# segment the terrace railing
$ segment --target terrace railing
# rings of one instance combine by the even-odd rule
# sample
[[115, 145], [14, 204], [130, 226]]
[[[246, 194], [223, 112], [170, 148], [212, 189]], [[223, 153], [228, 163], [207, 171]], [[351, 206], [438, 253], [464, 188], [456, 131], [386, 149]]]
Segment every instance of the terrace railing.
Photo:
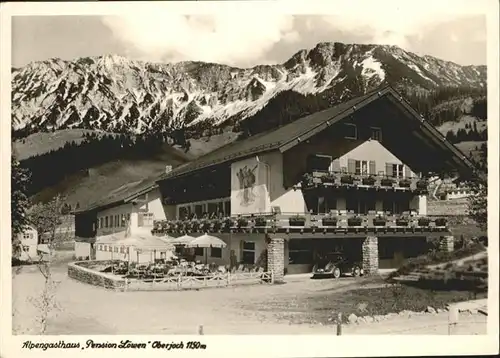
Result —
[[418, 177], [409, 177], [397, 178], [385, 175], [363, 174], [357, 174], [342, 172], [321, 172], [315, 171], [304, 175], [301, 184], [301, 189], [308, 189], [321, 186], [326, 187], [346, 187], [369, 188], [373, 188], [377, 190], [399, 190], [423, 193], [427, 193], [428, 183], [426, 179]]
[[318, 231], [333, 232], [358, 231], [406, 232], [410, 233], [417, 232], [448, 232], [446, 218], [421, 216], [410, 211], [397, 215], [385, 212], [372, 211], [367, 214], [358, 214], [344, 210], [334, 210], [327, 214], [292, 213], [270, 214], [272, 213], [234, 217], [227, 217], [223, 219], [205, 220], [172, 220], [156, 221], [153, 230], [153, 234], [216, 233], [231, 232], [259, 232], [264, 233]]
[[187, 276], [183, 275], [169, 276], [161, 278], [145, 280], [139, 279], [126, 279], [125, 286], [125, 290], [130, 291], [159, 290], [183, 290], [233, 286], [251, 284], [273, 283], [274, 279], [272, 271], [268, 272], [256, 272], [216, 273], [204, 276]]

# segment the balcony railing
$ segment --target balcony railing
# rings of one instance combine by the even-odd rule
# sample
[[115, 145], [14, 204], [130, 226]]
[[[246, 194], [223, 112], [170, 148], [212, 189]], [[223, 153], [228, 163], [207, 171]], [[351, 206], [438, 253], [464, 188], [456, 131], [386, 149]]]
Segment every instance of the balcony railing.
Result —
[[416, 177], [409, 177], [397, 178], [385, 175], [357, 174], [342, 172], [313, 172], [304, 174], [301, 184], [301, 188], [306, 189], [322, 186], [325, 187], [341, 187], [374, 188], [377, 190], [399, 190], [423, 193], [427, 193], [428, 187], [428, 180]]
[[259, 233], [328, 232], [334, 233], [363, 232], [401, 233], [432, 232], [448, 232], [447, 219], [441, 218], [419, 216], [411, 212], [396, 215], [380, 212], [371, 212], [367, 214], [359, 214], [343, 211], [333, 211], [328, 214], [304, 214], [300, 213], [272, 214], [262, 214], [250, 216], [229, 217], [216, 219], [173, 220], [155, 221], [153, 234], [179, 234], [202, 233], [226, 233], [230, 232]]

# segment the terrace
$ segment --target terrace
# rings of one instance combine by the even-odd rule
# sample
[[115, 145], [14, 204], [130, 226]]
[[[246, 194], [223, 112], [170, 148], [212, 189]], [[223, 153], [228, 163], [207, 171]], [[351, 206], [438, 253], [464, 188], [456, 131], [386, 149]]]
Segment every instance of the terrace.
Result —
[[201, 219], [194, 217], [188, 219], [155, 221], [152, 233], [159, 235], [164, 234], [205, 233], [284, 233], [288, 234], [295, 233], [301, 234], [306, 233], [327, 233], [342, 236], [348, 234], [354, 234], [365, 235], [369, 233], [376, 233], [381, 236], [388, 236], [420, 233], [442, 235], [448, 233], [447, 220], [443, 218], [420, 216], [411, 211], [396, 215], [386, 212], [371, 211], [366, 214], [358, 214], [344, 210], [332, 210], [329, 214], [277, 213], [258, 214], [246, 216], [209, 218], [208, 216]]
[[344, 171], [313, 171], [304, 175], [301, 182], [301, 189], [308, 189], [320, 187], [347, 188], [383, 190], [388, 191], [406, 191], [418, 194], [427, 194], [428, 180], [418, 177], [406, 177], [398, 178], [389, 176], [382, 172], [376, 175], [372, 174], [358, 174], [348, 173]]

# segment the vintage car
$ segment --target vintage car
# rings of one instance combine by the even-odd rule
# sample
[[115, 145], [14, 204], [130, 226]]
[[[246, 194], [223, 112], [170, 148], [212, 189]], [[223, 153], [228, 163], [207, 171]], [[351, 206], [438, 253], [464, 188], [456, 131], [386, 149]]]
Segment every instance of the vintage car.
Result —
[[335, 252], [333, 253], [329, 253], [318, 259], [312, 270], [313, 275], [312, 278], [338, 278], [342, 275], [350, 275], [356, 277], [363, 275], [362, 263], [351, 260], [345, 257], [342, 253]]

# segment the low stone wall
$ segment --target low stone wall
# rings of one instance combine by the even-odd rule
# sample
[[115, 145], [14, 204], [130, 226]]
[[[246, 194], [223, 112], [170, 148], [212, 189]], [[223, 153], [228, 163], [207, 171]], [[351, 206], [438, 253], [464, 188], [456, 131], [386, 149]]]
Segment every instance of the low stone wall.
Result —
[[126, 284], [125, 279], [119, 278], [114, 275], [101, 272], [89, 268], [87, 268], [93, 264], [104, 265], [106, 262], [84, 261], [79, 262], [68, 263], [68, 276], [79, 281], [96, 286], [100, 286], [106, 288], [122, 291], [126, 289]]

